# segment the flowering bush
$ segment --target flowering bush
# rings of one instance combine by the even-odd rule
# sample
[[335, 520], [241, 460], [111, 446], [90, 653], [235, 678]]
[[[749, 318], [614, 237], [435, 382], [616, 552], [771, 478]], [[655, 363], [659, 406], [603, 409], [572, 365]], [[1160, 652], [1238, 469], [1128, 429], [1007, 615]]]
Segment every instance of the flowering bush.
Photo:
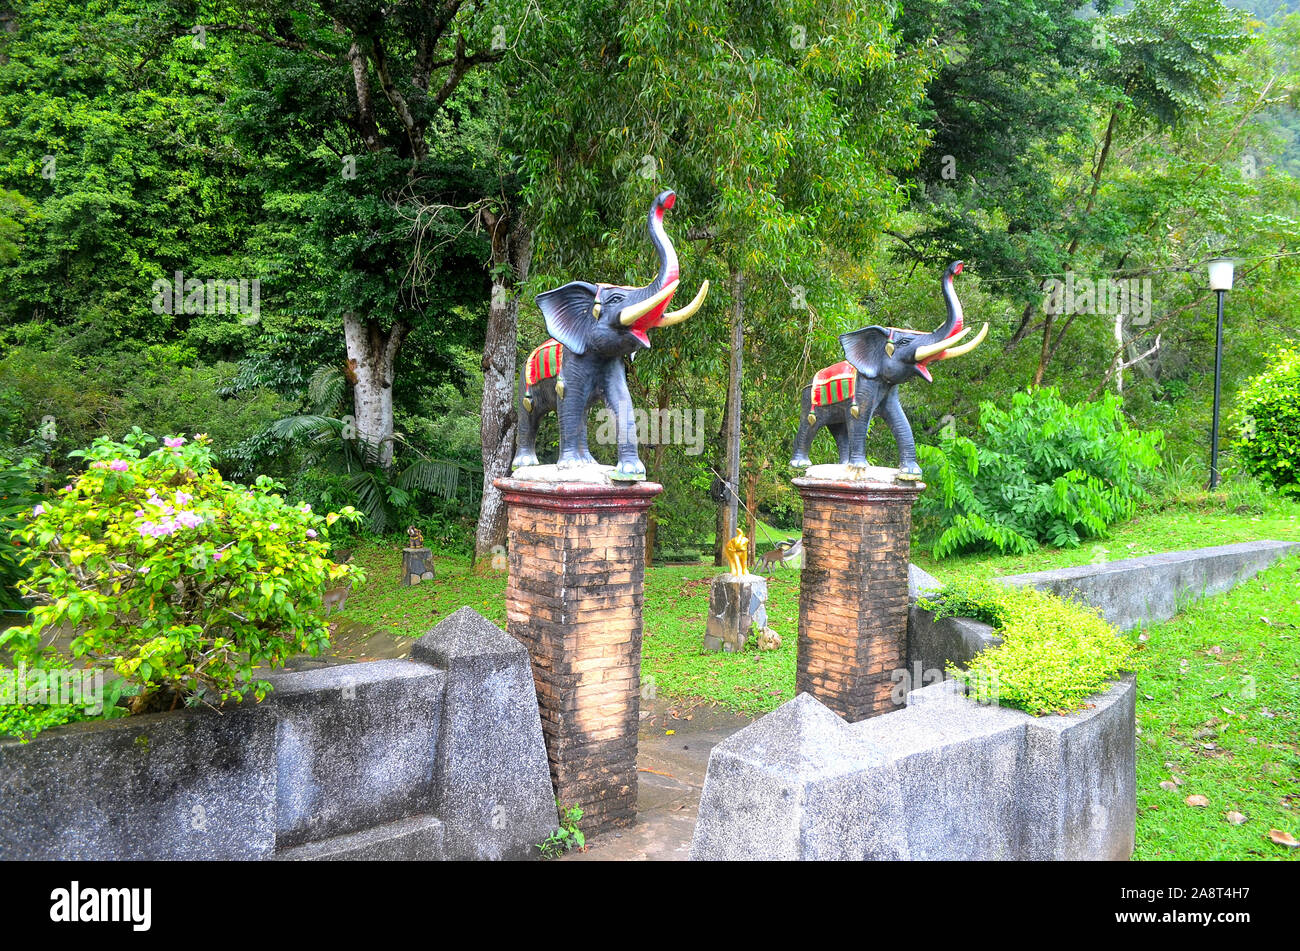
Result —
[[139, 689], [133, 708], [150, 709], [202, 694], [242, 699], [247, 688], [260, 700], [271, 687], [256, 671], [279, 666], [296, 653], [315, 654], [328, 645], [328, 627], [321, 608], [325, 589], [360, 579], [358, 570], [330, 561], [326, 539], [327, 528], [340, 518], [354, 520], [360, 516], [352, 509], [320, 516], [275, 494], [281, 486], [262, 476], [252, 488], [225, 481], [214, 467], [207, 437], [167, 437], [162, 447], [147, 451], [158, 440], [136, 429], [121, 444], [102, 438], [80, 454], [89, 464], [81, 476], [32, 510], [30, 524], [16, 535], [27, 545], [24, 560], [32, 574], [22, 587], [38, 601], [27, 625], [0, 634], [0, 644], [38, 664], [42, 644], [64, 628], [73, 630], [72, 653], [96, 666], [111, 668]]

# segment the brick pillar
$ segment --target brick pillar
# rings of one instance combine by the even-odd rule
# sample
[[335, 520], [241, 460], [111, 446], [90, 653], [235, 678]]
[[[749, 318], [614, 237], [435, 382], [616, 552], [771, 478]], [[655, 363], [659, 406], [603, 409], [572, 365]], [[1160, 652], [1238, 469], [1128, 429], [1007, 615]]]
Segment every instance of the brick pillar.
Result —
[[645, 537], [648, 508], [663, 487], [649, 481], [617, 485], [496, 479], [508, 507], [509, 577], [507, 592], [508, 632], [529, 648], [553, 784], [561, 806], [583, 808], [582, 828], [588, 836], [634, 822], [637, 800], [636, 756], [639, 713]]
[[906, 667], [911, 508], [924, 485], [798, 478], [793, 481], [804, 502], [803, 531], [804, 562], [800, 592], [796, 692], [808, 692], [851, 723], [897, 709], [890, 696], [895, 687], [892, 672]]

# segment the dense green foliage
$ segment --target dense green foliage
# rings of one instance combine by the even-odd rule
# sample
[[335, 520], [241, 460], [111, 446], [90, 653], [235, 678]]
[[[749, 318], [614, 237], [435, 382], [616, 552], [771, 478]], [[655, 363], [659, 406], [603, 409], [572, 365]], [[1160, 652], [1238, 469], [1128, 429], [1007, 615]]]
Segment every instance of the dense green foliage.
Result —
[[327, 528], [341, 518], [356, 518], [354, 510], [319, 516], [305, 504], [289, 504], [265, 476], [249, 487], [225, 481], [215, 468], [207, 438], [167, 437], [163, 446], [148, 450], [157, 440], [136, 430], [122, 444], [101, 438], [81, 454], [90, 466], [50, 499], [33, 507], [29, 526], [16, 534], [28, 546], [24, 560], [32, 575], [20, 587], [38, 601], [28, 624], [0, 633], [0, 645], [13, 650], [15, 658], [39, 666], [49, 637], [66, 626], [75, 632], [69, 646], [74, 657], [113, 671], [144, 691], [139, 705], [167, 698], [174, 702], [207, 694], [210, 702], [242, 697], [249, 688], [260, 699], [270, 686], [258, 669], [278, 667], [294, 653], [318, 653], [329, 641], [321, 604], [325, 589], [358, 580], [357, 571], [328, 558]]
[[[124, 686], [121, 680], [112, 682], [112, 687], [106, 690], [101, 671], [86, 677], [86, 672], [74, 671], [66, 658], [54, 652], [45, 652], [33, 668], [23, 661], [16, 667], [0, 666], [0, 737], [15, 737], [26, 743], [33, 736], [47, 729], [92, 718], [125, 715], [127, 711], [116, 705]], [[74, 695], [73, 678], [77, 681]]]
[[1273, 354], [1268, 369], [1249, 380], [1238, 394], [1236, 402], [1238, 436], [1232, 443], [1232, 449], [1244, 468], [1265, 484], [1285, 493], [1300, 495], [1300, 350], [1282, 349]]
[[41, 500], [40, 483], [46, 472], [36, 459], [30, 456], [17, 460], [12, 460], [0, 455], [0, 609], [18, 610], [21, 603], [16, 587], [17, 583], [28, 574], [22, 561], [21, 543], [16, 533], [24, 527], [31, 510]]
[[1071, 712], [1121, 673], [1135, 669], [1133, 642], [1121, 636], [1097, 611], [1032, 588], [1008, 588], [992, 581], [969, 581], [947, 585], [931, 599], [921, 599], [920, 606], [934, 609], [939, 616], [971, 616], [991, 624], [1002, 642], [979, 652], [965, 670], [949, 664], [948, 674], [977, 689], [981, 697], [1037, 715]]
[[923, 493], [916, 506], [918, 524], [933, 544], [933, 556], [983, 549], [1024, 553], [1043, 543], [1072, 548], [1085, 539], [1105, 536], [1113, 523], [1131, 518], [1145, 494], [1141, 478], [1159, 464], [1162, 433], [1133, 430], [1123, 417], [1120, 400], [1111, 394], [1094, 403], [1068, 404], [1051, 388], [1015, 394], [1007, 411], [985, 402], [976, 439], [959, 436], [950, 428], [941, 432], [936, 446], [919, 445], [917, 455], [937, 493]]
[[[1201, 263], [1220, 251], [1241, 259], [1224, 355], [1226, 397], [1261, 368], [1270, 343], [1295, 335], [1300, 196], [1296, 175], [1300, 19], [1280, 3], [1156, 0], [1091, 5], [1069, 0], [729, 4], [714, 0], [458, 5], [444, 24], [436, 6], [380, 2], [97, 0], [75, 5], [13, 0], [0, 15], [0, 450], [13, 459], [40, 429], [52, 434], [41, 461], [67, 475], [73, 449], [132, 428], [209, 433], [223, 474], [244, 482], [266, 473], [312, 504], [364, 508], [370, 533], [419, 525], [443, 547], [465, 550], [478, 515], [483, 348], [495, 271], [484, 216], [515, 208], [532, 243], [531, 270], [497, 288], [521, 302], [516, 357], [545, 335], [530, 296], [569, 278], [643, 282], [650, 274], [642, 218], [649, 197], [670, 186], [680, 197], [669, 219], [687, 287], [711, 279], [710, 300], [688, 324], [657, 333], [630, 377], [638, 406], [705, 413], [705, 451], [647, 445], [642, 457], [666, 490], [656, 509], [660, 553], [705, 548], [722, 460], [729, 324], [743, 322], [741, 499], [766, 521], [794, 529], [800, 510], [781, 465], [795, 427], [797, 392], [817, 368], [839, 360], [838, 333], [872, 323], [932, 327], [940, 321], [936, 274], [953, 257], [970, 262], [959, 289], [970, 319], [992, 324], [984, 346], [903, 393], [917, 436], [935, 443], [949, 415], [963, 428], [1028, 384], [1051, 384], [1072, 404], [1119, 392], [1134, 427], [1166, 432], [1169, 459], [1205, 461], [1214, 321]], [[395, 471], [339, 438], [351, 417], [365, 443], [356, 369], [341, 332], [345, 314], [358, 315], [374, 340], [400, 342], [381, 389], [391, 394]], [[155, 308], [154, 280], [185, 277], [260, 281], [259, 313]], [[1138, 309], [1047, 313], [1043, 288], [1064, 274], [1149, 280]], [[889, 463], [893, 447], [877, 426], [869, 452]], [[280, 421], [313, 416], [335, 421], [292, 431]], [[319, 379], [335, 381], [330, 406], [319, 406]]]

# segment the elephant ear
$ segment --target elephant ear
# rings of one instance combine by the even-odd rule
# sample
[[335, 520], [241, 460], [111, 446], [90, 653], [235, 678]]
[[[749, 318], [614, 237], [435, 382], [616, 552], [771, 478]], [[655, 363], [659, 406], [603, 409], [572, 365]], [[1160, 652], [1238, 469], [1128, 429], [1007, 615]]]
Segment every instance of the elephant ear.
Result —
[[880, 326], [873, 326], [840, 335], [839, 340], [846, 358], [858, 371], [868, 378], [874, 379], [879, 376], [885, 356], [884, 348], [889, 339], [888, 329]]
[[595, 322], [590, 314], [599, 289], [596, 285], [581, 281], [574, 281], [565, 285], [539, 294], [535, 299], [544, 316], [548, 333], [572, 353], [580, 355], [585, 352], [591, 329]]

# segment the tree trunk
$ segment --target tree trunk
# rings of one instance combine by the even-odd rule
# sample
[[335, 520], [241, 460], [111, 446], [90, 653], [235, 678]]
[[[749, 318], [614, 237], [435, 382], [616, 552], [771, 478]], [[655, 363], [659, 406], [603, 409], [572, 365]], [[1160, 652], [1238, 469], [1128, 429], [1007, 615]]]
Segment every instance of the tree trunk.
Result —
[[481, 407], [481, 455], [483, 467], [483, 485], [475, 545], [475, 569], [491, 567], [494, 553], [504, 553], [507, 540], [507, 512], [500, 493], [493, 484], [495, 478], [508, 476], [515, 448], [517, 417], [515, 394], [519, 299], [514, 291], [526, 279], [531, 259], [531, 233], [518, 209], [507, 209], [499, 215], [485, 209], [479, 217], [492, 238], [492, 295], [482, 361], [484, 383]]
[[738, 523], [738, 501], [740, 457], [741, 415], [741, 388], [743, 365], [743, 272], [733, 271], [732, 276], [735, 296], [732, 320], [726, 427], [724, 438], [727, 489], [725, 529], [720, 540], [724, 544], [734, 536]]
[[1112, 365], [1113, 369], [1116, 388], [1116, 394], [1123, 396], [1123, 377], [1124, 361], [1123, 357], [1125, 346], [1123, 331], [1123, 312], [1116, 314], [1114, 325], [1114, 333], [1117, 354]]
[[395, 358], [411, 327], [400, 321], [385, 332], [377, 321], [362, 318], [351, 312], [344, 315], [344, 329], [348, 366], [348, 378], [354, 389], [353, 434], [345, 425], [344, 438], [355, 437], [369, 448], [376, 463], [385, 470], [392, 465], [394, 428], [392, 392]]
[[1047, 314], [1043, 322], [1042, 341], [1038, 363], [1034, 375], [1032, 385], [1036, 387], [1042, 385], [1051, 352], [1051, 337], [1053, 325], [1053, 314]]
[[748, 549], [748, 562], [751, 567], [756, 563], [756, 548], [757, 524], [755, 498], [758, 479], [758, 474], [757, 470], [751, 470], [746, 477], [746, 507], [747, 511], [746, 534], [749, 540]]

